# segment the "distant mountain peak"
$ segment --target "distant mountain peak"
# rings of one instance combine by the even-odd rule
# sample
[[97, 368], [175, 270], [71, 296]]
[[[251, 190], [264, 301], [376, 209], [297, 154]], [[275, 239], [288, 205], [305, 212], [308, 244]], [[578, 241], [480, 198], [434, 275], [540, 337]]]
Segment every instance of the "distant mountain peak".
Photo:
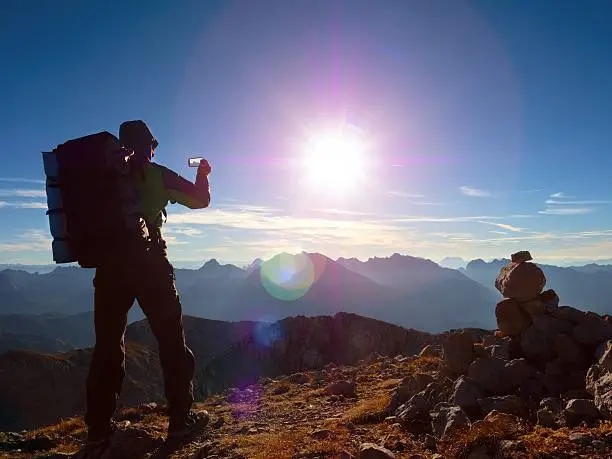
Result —
[[210, 269], [214, 268], [222, 266], [221, 265], [215, 258], [209, 260], [199, 269], [202, 270]]

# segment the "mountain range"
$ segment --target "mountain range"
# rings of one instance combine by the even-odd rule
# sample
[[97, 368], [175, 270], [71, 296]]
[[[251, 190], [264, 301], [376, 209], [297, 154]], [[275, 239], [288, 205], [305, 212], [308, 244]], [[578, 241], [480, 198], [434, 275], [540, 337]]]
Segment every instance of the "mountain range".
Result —
[[[455, 328], [473, 327], [490, 329], [495, 327], [494, 308], [501, 295], [494, 289], [494, 281], [501, 267], [510, 261], [505, 259], [491, 261], [475, 260], [458, 269], [445, 268], [429, 260], [398, 254], [387, 257], [376, 257], [363, 261], [353, 258], [331, 259], [318, 253], [305, 253], [297, 255], [280, 254], [264, 262], [257, 260], [245, 268], [210, 260], [198, 269], [175, 269], [176, 281], [185, 314], [219, 321], [271, 323], [293, 315], [314, 316], [348, 312], [427, 332], [439, 332]], [[92, 284], [94, 270], [68, 266], [48, 272], [33, 273], [11, 268], [0, 271], [0, 353], [13, 349], [52, 352], [90, 346], [94, 343], [92, 310], [93, 300]], [[601, 313], [612, 313], [612, 266], [592, 264], [572, 268], [539, 264], [547, 276], [547, 288], [556, 289], [563, 303]], [[145, 318], [139, 308], [135, 307], [130, 312], [130, 323]], [[293, 272], [291, 267], [307, 266], [303, 273]]]

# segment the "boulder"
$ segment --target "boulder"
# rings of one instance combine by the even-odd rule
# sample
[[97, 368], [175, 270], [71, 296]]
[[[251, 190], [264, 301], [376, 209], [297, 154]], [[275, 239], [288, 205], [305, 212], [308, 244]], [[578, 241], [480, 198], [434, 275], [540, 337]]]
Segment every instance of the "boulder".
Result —
[[358, 458], [361, 459], [395, 459], [396, 457], [392, 452], [385, 448], [381, 446], [371, 443], [363, 443], [360, 447]]
[[488, 358], [478, 358], [471, 364], [468, 370], [468, 376], [481, 388], [488, 392], [497, 393], [503, 391], [504, 383], [503, 379], [505, 367], [505, 360], [490, 357]]
[[455, 382], [452, 394], [449, 400], [453, 405], [456, 405], [469, 412], [478, 407], [478, 399], [483, 397], [482, 391], [480, 389], [472, 380], [465, 376], [461, 376]]
[[489, 413], [495, 410], [501, 413], [512, 414], [518, 416], [524, 416], [527, 410], [524, 401], [518, 395], [508, 395], [506, 396], [499, 396], [489, 397], [478, 400], [480, 406], [483, 413]]
[[539, 402], [542, 398], [548, 391], [544, 383], [542, 374], [537, 371], [534, 375], [526, 379], [521, 383], [519, 387], [518, 392], [523, 399], [528, 400], [534, 402]]
[[548, 289], [539, 294], [537, 298], [539, 300], [544, 304], [546, 312], [549, 312], [557, 308], [559, 304], [559, 298], [555, 291], [551, 289]]
[[513, 336], [518, 335], [530, 325], [530, 318], [519, 305], [519, 303], [512, 299], [505, 299], [497, 303], [495, 311], [498, 328], [505, 336]]
[[571, 366], [581, 366], [585, 361], [582, 351], [571, 337], [565, 334], [559, 334], [554, 338], [553, 349], [558, 359], [561, 363], [570, 365]]
[[597, 408], [593, 400], [587, 399], [573, 399], [568, 402], [564, 412], [565, 418], [568, 425], [573, 426], [577, 425], [584, 421], [590, 423], [601, 418], [601, 414]]
[[564, 320], [572, 324], [577, 325], [583, 322], [586, 318], [586, 314], [585, 312], [569, 306], [561, 306], [551, 311], [550, 313], [553, 317]]
[[584, 345], [591, 346], [597, 345], [610, 339], [612, 339], [612, 324], [605, 321], [600, 317], [594, 314], [587, 313], [584, 320], [573, 327], [572, 336], [576, 342]]
[[470, 426], [470, 422], [468, 417], [464, 411], [458, 406], [454, 406], [447, 403], [439, 403], [430, 414], [432, 429], [434, 435], [444, 440], [448, 434], [458, 427], [465, 426]]
[[546, 283], [546, 279], [542, 270], [536, 264], [529, 262], [523, 262], [521, 263], [510, 263], [502, 268], [496, 279], [495, 284], [496, 287], [504, 297], [514, 299], [520, 301], [528, 301], [537, 297], [542, 291]]
[[525, 358], [518, 359], [514, 359], [506, 363], [505, 364], [503, 372], [503, 386], [509, 391], [521, 386], [524, 382], [535, 374], [535, 369], [528, 364]]
[[548, 361], [554, 358], [554, 341], [557, 336], [562, 333], [567, 334], [571, 333], [572, 327], [571, 322], [545, 314], [532, 317], [533, 322], [528, 328], [521, 333], [520, 340], [520, 346], [523, 353], [527, 358], [544, 361]]
[[457, 374], [463, 374], [466, 372], [474, 358], [473, 340], [471, 335], [464, 332], [450, 334], [443, 343], [443, 357], [442, 366], [444, 370]]
[[385, 411], [388, 414], [394, 414], [397, 408], [405, 403], [417, 393], [425, 389], [434, 379], [431, 375], [419, 373], [407, 377], [402, 380], [399, 385], [392, 394], [391, 399]]
[[597, 362], [594, 363], [588, 370], [586, 378], [586, 388], [589, 393], [594, 396], [594, 401], [596, 406], [601, 413], [608, 417], [612, 417], [612, 339], [606, 343], [605, 350]]
[[527, 262], [533, 260], [533, 259], [529, 251], [520, 251], [511, 255], [511, 262], [514, 263], [518, 263]]
[[402, 423], [409, 425], [414, 423], [425, 422], [429, 420], [429, 413], [438, 401], [438, 398], [440, 394], [440, 387], [435, 383], [431, 383], [426, 389], [414, 395], [405, 403], [397, 408], [395, 414]]
[[528, 314], [531, 316], [536, 315], [544, 314], [546, 311], [546, 307], [544, 303], [540, 300], [538, 298], [525, 302], [520, 303], [520, 307]]

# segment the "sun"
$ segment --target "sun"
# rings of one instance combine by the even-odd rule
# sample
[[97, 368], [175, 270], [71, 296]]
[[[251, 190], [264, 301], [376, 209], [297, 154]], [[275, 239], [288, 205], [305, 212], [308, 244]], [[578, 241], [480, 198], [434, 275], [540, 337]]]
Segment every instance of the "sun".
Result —
[[368, 144], [362, 132], [355, 128], [347, 125], [335, 129], [323, 130], [311, 133], [306, 139], [303, 154], [303, 165], [308, 182], [312, 186], [325, 191], [347, 192], [356, 187], [361, 180], [367, 175], [367, 164]]

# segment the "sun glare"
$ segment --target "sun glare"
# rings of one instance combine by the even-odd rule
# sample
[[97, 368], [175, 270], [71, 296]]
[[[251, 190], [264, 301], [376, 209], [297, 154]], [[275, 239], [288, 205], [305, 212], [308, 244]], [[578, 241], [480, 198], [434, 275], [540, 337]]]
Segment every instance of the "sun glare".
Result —
[[304, 149], [304, 164], [308, 180], [312, 186], [329, 191], [348, 191], [356, 186], [361, 179], [365, 178], [368, 148], [367, 142], [361, 132], [347, 126], [339, 129], [312, 133], [307, 139]]

